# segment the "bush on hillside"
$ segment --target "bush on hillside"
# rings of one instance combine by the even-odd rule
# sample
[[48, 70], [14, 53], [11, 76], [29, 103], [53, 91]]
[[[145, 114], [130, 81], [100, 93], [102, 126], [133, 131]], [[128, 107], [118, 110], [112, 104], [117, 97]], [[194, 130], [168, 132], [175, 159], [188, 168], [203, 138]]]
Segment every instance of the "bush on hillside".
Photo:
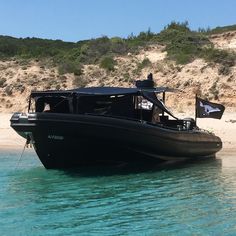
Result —
[[216, 49], [213, 47], [209, 47], [211, 48], [204, 48], [202, 52], [202, 55], [207, 61], [217, 63], [226, 66], [231, 67], [235, 65], [236, 59], [236, 53], [232, 52], [229, 52], [225, 50]]
[[116, 64], [115, 60], [113, 58], [109, 57], [105, 57], [101, 60], [100, 65], [100, 67], [107, 70], [108, 71], [114, 71], [114, 67]]
[[200, 55], [202, 50], [203, 46], [210, 45], [210, 42], [207, 37], [202, 34], [196, 32], [192, 32], [188, 27], [188, 23], [187, 22], [183, 23], [179, 23], [173, 22], [169, 25], [160, 33], [159, 38], [160, 42], [162, 42], [166, 44], [166, 48], [167, 54], [169, 59], [174, 60], [179, 64], [185, 64], [190, 62]]
[[67, 60], [68, 61], [61, 62], [58, 67], [58, 71], [60, 75], [62, 75], [68, 73], [73, 73], [78, 76], [82, 74], [81, 64], [77, 64], [71, 61]]
[[151, 62], [148, 58], [144, 58], [146, 59], [142, 59], [144, 60], [140, 63], [139, 63], [137, 68], [138, 72], [141, 72], [142, 69], [147, 67], [151, 66], [152, 63]]
[[235, 31], [236, 29], [236, 25], [229, 25], [231, 26], [217, 27], [216, 28], [209, 30], [211, 29], [207, 30], [207, 32], [205, 33], [212, 34], [218, 34], [230, 31]]
[[13, 92], [12, 90], [13, 90], [12, 86], [9, 85], [5, 87], [4, 92], [9, 96], [11, 96]]
[[128, 50], [128, 46], [124, 39], [117, 37], [112, 38], [110, 39], [111, 43], [111, 53], [117, 54], [121, 55], [119, 54], [124, 54], [128, 52], [129, 48]]
[[0, 78], [0, 87], [4, 87], [6, 80], [6, 78]]
[[230, 74], [231, 70], [229, 66], [227, 66], [221, 65], [218, 70], [218, 74], [221, 75], [222, 75], [226, 76]]

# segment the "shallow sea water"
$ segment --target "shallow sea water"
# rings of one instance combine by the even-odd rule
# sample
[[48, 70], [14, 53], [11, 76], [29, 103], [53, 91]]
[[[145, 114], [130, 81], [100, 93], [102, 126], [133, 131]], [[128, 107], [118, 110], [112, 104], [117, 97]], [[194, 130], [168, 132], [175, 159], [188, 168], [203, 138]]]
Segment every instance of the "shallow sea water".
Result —
[[[214, 159], [192, 163], [184, 163], [177, 165], [171, 165], [140, 170], [108, 169], [101, 168], [80, 169], [72, 171], [46, 170], [41, 164], [33, 151], [26, 151], [18, 165], [20, 153], [15, 151], [1, 151], [0, 156], [0, 235], [115, 235], [236, 235], [236, 165], [226, 164], [220, 159]], [[224, 157], [225, 163], [231, 163], [230, 159], [235, 163], [236, 154]]]

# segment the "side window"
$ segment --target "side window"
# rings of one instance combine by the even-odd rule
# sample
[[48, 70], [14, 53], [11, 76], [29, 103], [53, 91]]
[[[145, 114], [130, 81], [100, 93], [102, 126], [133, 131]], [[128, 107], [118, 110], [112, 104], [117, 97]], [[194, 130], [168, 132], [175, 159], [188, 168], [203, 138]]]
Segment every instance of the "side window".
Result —
[[69, 104], [69, 102], [67, 98], [61, 97], [39, 97], [41, 98], [37, 98], [35, 101], [36, 112], [44, 112], [61, 113], [70, 113]]

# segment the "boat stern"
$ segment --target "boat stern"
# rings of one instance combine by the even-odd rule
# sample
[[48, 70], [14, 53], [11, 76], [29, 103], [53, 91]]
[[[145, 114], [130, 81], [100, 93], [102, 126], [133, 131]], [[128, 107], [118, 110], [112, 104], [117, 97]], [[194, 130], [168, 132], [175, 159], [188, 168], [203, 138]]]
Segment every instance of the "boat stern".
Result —
[[13, 114], [10, 120], [10, 126], [21, 136], [26, 139], [31, 135], [33, 130], [35, 126], [36, 125], [29, 120], [30, 114], [16, 112], [16, 113]]

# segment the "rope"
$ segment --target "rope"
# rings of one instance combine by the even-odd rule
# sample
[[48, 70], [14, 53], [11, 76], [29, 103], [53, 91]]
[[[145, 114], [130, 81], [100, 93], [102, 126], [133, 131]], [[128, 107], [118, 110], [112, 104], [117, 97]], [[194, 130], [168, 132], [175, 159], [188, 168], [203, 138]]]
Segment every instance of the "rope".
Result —
[[18, 160], [17, 164], [15, 168], [15, 170], [18, 168], [21, 161], [26, 147], [28, 147], [28, 146], [30, 143], [30, 138], [28, 134], [27, 137], [27, 138], [24, 146], [19, 159]]

